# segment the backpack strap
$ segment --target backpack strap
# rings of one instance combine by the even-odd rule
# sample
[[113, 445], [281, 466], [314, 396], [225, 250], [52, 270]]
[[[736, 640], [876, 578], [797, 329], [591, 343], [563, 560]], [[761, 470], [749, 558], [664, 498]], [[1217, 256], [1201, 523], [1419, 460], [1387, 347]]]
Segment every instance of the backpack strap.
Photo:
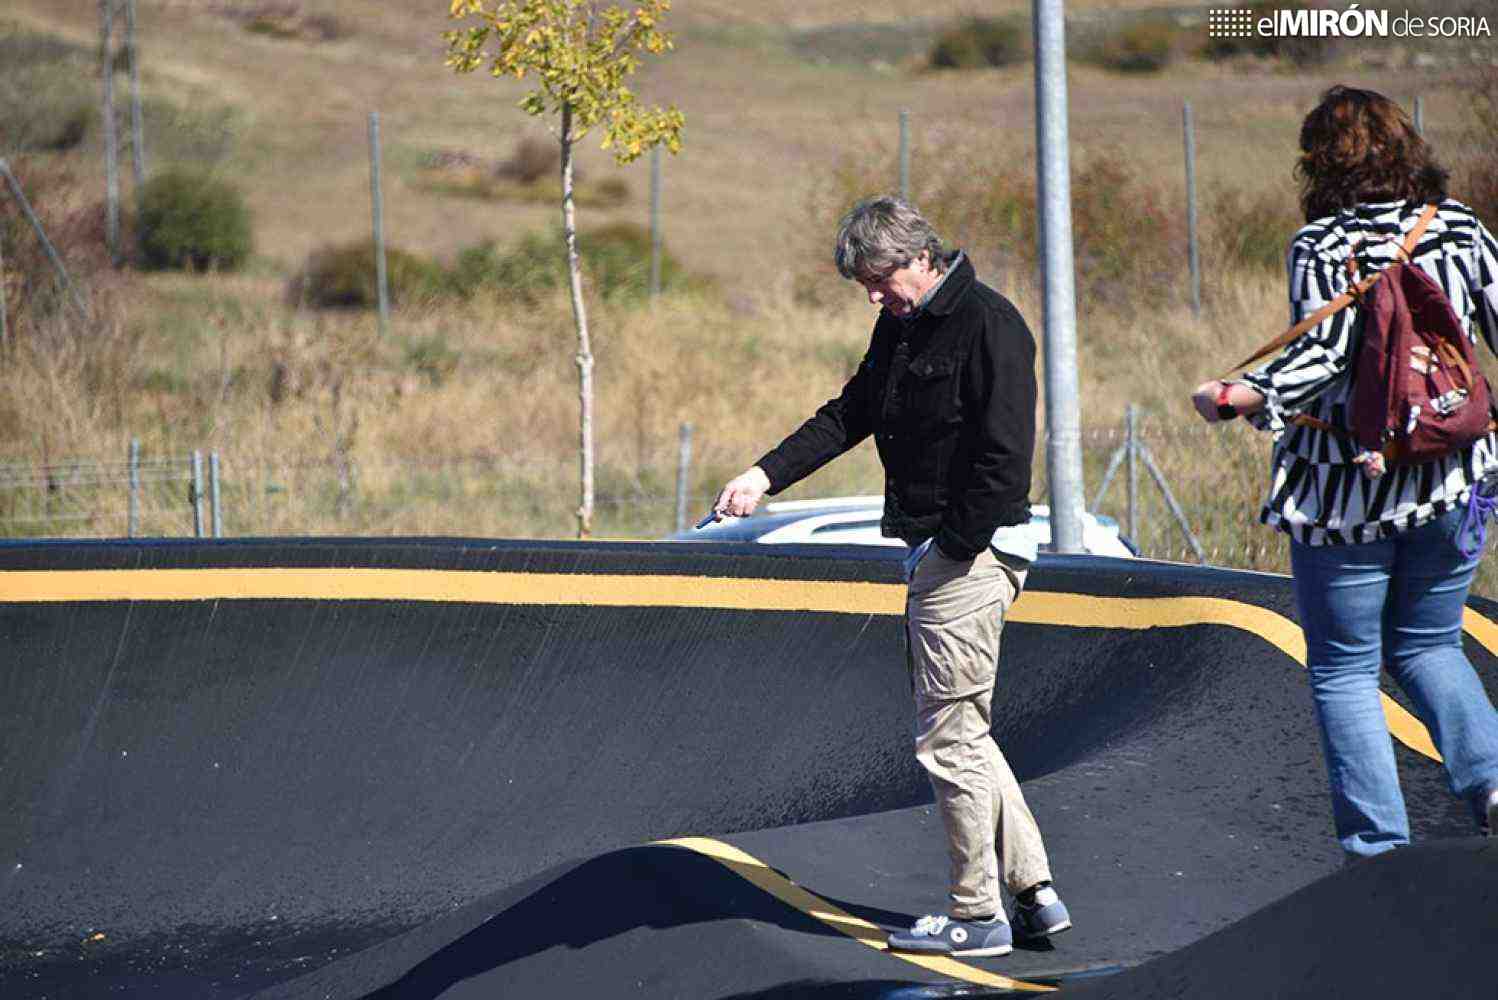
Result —
[[[1317, 326], [1326, 319], [1358, 299], [1382, 277], [1382, 272], [1378, 271], [1352, 284], [1349, 289], [1286, 330], [1247, 358], [1230, 368], [1223, 379], [1283, 347]], [[1400, 246], [1407, 258], [1412, 258], [1415, 247], [1437, 210], [1437, 205], [1431, 202], [1425, 209]], [[1356, 274], [1350, 265], [1349, 273]]]

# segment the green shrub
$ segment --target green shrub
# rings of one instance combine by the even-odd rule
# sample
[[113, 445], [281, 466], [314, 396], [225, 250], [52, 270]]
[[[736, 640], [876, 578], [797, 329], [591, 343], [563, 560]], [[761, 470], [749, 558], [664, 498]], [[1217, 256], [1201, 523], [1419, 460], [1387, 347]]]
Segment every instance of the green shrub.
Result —
[[407, 344], [404, 351], [406, 363], [436, 387], [457, 371], [462, 359], [460, 352], [450, 346], [445, 336], [441, 334], [415, 339]]
[[97, 74], [97, 59], [81, 48], [49, 36], [30, 34], [0, 23], [0, 155], [12, 156], [29, 151], [64, 151], [78, 146], [87, 134], [97, 110], [97, 84], [89, 83]]
[[1470, 75], [1472, 89], [1469, 97], [1473, 114], [1473, 125], [1467, 129], [1458, 156], [1453, 164], [1452, 195], [1470, 206], [1489, 227], [1498, 226], [1498, 66], [1488, 66]]
[[137, 228], [143, 264], [153, 269], [234, 269], [246, 262], [252, 247], [251, 219], [240, 191], [227, 182], [200, 171], [172, 167], [151, 178], [142, 190]]
[[1025, 32], [1016, 20], [971, 18], [941, 34], [934, 42], [928, 57], [930, 65], [935, 68], [959, 69], [1006, 66], [1026, 60], [1028, 53]]
[[596, 204], [603, 206], [616, 207], [628, 201], [630, 190], [628, 183], [621, 177], [612, 176], [601, 179], [592, 185], [592, 191]]
[[323, 42], [336, 40], [345, 36], [348, 31], [338, 19], [330, 15], [307, 14], [297, 2], [270, 2], [233, 13], [248, 32], [278, 39]]
[[514, 248], [505, 252], [492, 240], [460, 250], [454, 269], [452, 284], [460, 295], [468, 298], [482, 290], [499, 291], [533, 303], [547, 291], [561, 286], [565, 281], [561, 237], [532, 231], [525, 234]]
[[559, 175], [560, 167], [560, 148], [558, 143], [540, 140], [526, 135], [517, 142], [510, 159], [499, 165], [497, 172], [499, 176], [530, 184]]
[[1283, 271], [1289, 242], [1301, 223], [1293, 193], [1262, 191], [1252, 196], [1231, 189], [1220, 192], [1212, 199], [1208, 221], [1212, 235], [1208, 249], [1218, 260], [1207, 262], [1209, 266], [1246, 265], [1276, 272]]
[[[645, 297], [649, 291], [652, 249], [650, 232], [647, 227], [627, 222], [617, 222], [579, 233], [578, 246], [584, 267], [592, 278], [600, 294], [606, 298], [619, 297]], [[679, 263], [661, 248], [661, 284], [663, 289], [677, 285], [682, 277]]]
[[1096, 60], [1105, 67], [1119, 72], [1138, 73], [1152, 73], [1161, 71], [1172, 59], [1176, 32], [1174, 26], [1166, 21], [1150, 20], [1137, 22], [1111, 35], [1098, 49]]
[[[292, 282], [291, 297], [295, 302], [321, 308], [372, 308], [378, 305], [375, 247], [372, 238], [352, 243], [319, 248], [310, 254], [302, 272]], [[429, 301], [442, 295], [448, 289], [448, 278], [439, 264], [417, 254], [387, 245], [385, 254], [388, 295], [392, 306]]]
[[[563, 238], [558, 230], [526, 233], [512, 249], [504, 251], [492, 241], [467, 248], [459, 253], [451, 283], [461, 295], [471, 296], [486, 288], [533, 302], [551, 290], [566, 286], [567, 276]], [[651, 242], [649, 229], [633, 223], [621, 222], [579, 231], [577, 243], [587, 282], [604, 299], [642, 298], [648, 295], [651, 263]], [[661, 264], [661, 284], [663, 291], [678, 288], [690, 283], [680, 264], [663, 246]]]

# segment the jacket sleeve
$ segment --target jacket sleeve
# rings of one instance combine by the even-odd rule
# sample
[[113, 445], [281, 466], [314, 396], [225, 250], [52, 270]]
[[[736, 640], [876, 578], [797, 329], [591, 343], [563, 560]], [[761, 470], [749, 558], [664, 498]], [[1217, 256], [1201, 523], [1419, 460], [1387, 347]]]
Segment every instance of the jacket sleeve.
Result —
[[809, 475], [833, 459], [854, 447], [872, 432], [872, 415], [869, 410], [872, 347], [837, 397], [829, 400], [796, 430], [755, 463], [767, 474], [771, 484], [769, 494], [776, 494]]
[[[1358, 305], [1354, 302], [1331, 315], [1285, 347], [1282, 352], [1238, 380], [1258, 390], [1265, 398], [1265, 407], [1248, 418], [1257, 427], [1278, 432], [1284, 428], [1287, 415], [1304, 409], [1348, 370], [1354, 344]], [[1291, 246], [1287, 263], [1292, 324], [1297, 323], [1347, 290], [1350, 280], [1343, 260], [1319, 253], [1312, 243], [1298, 239]]]
[[949, 558], [967, 560], [984, 550], [999, 526], [1028, 522], [1037, 399], [1035, 375], [1036, 344], [1030, 330], [1015, 308], [1006, 302], [987, 317], [964, 374], [965, 475], [954, 483], [954, 491], [935, 538], [937, 547]]

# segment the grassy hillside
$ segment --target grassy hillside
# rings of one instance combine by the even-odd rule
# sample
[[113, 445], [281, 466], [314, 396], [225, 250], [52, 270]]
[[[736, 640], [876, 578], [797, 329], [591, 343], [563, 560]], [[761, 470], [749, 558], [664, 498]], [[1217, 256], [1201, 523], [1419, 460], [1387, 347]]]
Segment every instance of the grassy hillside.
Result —
[[[103, 185], [97, 115], [83, 114], [83, 137], [68, 149], [16, 157], [59, 227], [100, 311], [91, 325], [56, 314], [17, 334], [0, 379], [0, 462], [120, 461], [132, 437], [153, 457], [216, 449], [223, 457], [227, 525], [232, 532], [568, 535], [576, 502], [576, 397], [570, 314], [561, 294], [489, 290], [469, 299], [441, 296], [402, 307], [384, 339], [369, 312], [300, 309], [288, 300], [288, 283], [315, 249], [368, 236], [367, 113], [383, 117], [386, 232], [393, 243], [446, 267], [486, 240], [503, 249], [556, 225], [553, 203], [493, 179], [549, 133], [515, 109], [515, 83], [454, 75], [442, 66], [446, 3], [389, 5], [366, 0], [209, 5], [140, 1], [149, 164], [207, 167], [243, 190], [254, 216], [255, 255], [239, 274], [185, 275], [108, 270], [96, 250]], [[695, 424], [694, 507], [833, 392], [860, 355], [874, 312], [827, 264], [832, 224], [855, 196], [895, 186], [898, 111], [912, 115], [914, 195], [1040, 330], [1033, 247], [1033, 66], [935, 73], [923, 61], [932, 39], [963, 17], [1027, 18], [1027, 2], [934, 4], [909, 22], [905, 4], [681, 0], [672, 16], [679, 46], [638, 78], [643, 100], [677, 103], [687, 114], [684, 152], [664, 166], [667, 248], [693, 277], [653, 306], [594, 293], [599, 382], [601, 533], [652, 536], [669, 529], [679, 425]], [[1193, 425], [1185, 392], [1275, 332], [1286, 311], [1275, 262], [1295, 224], [1292, 168], [1298, 120], [1332, 81], [1387, 88], [1400, 100], [1420, 95], [1436, 148], [1469, 176], [1492, 150], [1473, 143], [1472, 64], [1453, 47], [1343, 46], [1332, 61], [1308, 67], [1275, 57], [1199, 58], [1206, 32], [1186, 4], [1069, 3], [1080, 55], [1141, 21], [1167, 17], [1174, 60], [1160, 73], [1123, 73], [1080, 59], [1069, 70], [1080, 279], [1078, 313], [1090, 501], [1130, 401], [1143, 407], [1152, 448], [1218, 561], [1279, 568], [1278, 540], [1249, 525], [1268, 444], [1238, 427], [1214, 432]], [[0, 81], [23, 95], [0, 126], [40, 134], [96, 100], [96, 5], [90, 0], [13, 0], [0, 20], [6, 51], [30, 54], [0, 62]], [[584, 225], [648, 222], [648, 166], [616, 167], [591, 141], [583, 151]], [[1181, 103], [1196, 108], [1207, 309], [1198, 320], [1185, 305]], [[100, 498], [60, 529], [25, 491], [9, 494], [10, 531], [122, 533], [121, 504]], [[877, 490], [879, 470], [865, 447], [798, 489], [800, 496]], [[1162, 505], [1152, 498], [1139, 534], [1155, 554], [1184, 554]], [[148, 512], [147, 531], [183, 533], [181, 504], [166, 491]], [[1121, 482], [1102, 508], [1123, 517]], [[1042, 454], [1035, 498], [1044, 499]]]

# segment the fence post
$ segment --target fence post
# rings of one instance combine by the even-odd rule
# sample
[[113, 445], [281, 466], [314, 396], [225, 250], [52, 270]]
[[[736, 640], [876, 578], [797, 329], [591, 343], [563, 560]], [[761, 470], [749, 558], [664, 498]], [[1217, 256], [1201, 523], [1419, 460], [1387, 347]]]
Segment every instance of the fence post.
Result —
[[910, 196], [910, 153], [909, 114], [908, 110], [902, 109], [899, 113], [899, 185], [900, 197], [908, 203]]
[[4, 177], [10, 190], [39, 239], [63, 286], [71, 295], [81, 315], [86, 319], [92, 318], [90, 312], [73, 284], [61, 259], [45, 232], [40, 220], [36, 215], [5, 159], [0, 159], [0, 176]]
[[129, 471], [129, 490], [127, 528], [127, 537], [133, 538], [138, 534], [139, 528], [140, 455], [140, 444], [138, 438], [132, 438], [129, 445], [128, 467]]
[[661, 220], [662, 198], [662, 153], [659, 144], [652, 147], [651, 162], [650, 199], [650, 227], [651, 249], [649, 288], [649, 295], [652, 299], [660, 295], [662, 278], [662, 229]]
[[676, 493], [675, 530], [680, 532], [685, 530], [687, 522], [688, 488], [692, 450], [693, 425], [689, 422], [685, 422], [680, 425], [679, 438], [679, 448]]
[[1151, 476], [1160, 490], [1170, 512], [1175, 519], [1193, 552], [1202, 565], [1208, 565], [1208, 559], [1198, 540], [1190, 528], [1186, 516], [1170, 490], [1164, 476], [1154, 461], [1151, 453], [1147, 447], [1141, 444], [1140, 449], [1141, 455]]
[[9, 349], [9, 339], [3, 250], [3, 232], [0, 232], [0, 351]]
[[118, 139], [114, 105], [114, 72], [112, 55], [113, 25], [116, 0], [99, 0], [101, 21], [100, 56], [106, 185], [106, 243], [113, 263], [117, 267], [121, 262], [119, 239], [119, 200]]
[[139, 68], [139, 55], [136, 37], [136, 0], [125, 0], [126, 24], [126, 48], [129, 55], [129, 69], [131, 96], [131, 140], [135, 206], [138, 220], [140, 212], [142, 189], [145, 183], [145, 159], [143, 113], [140, 89]]
[[388, 332], [389, 318], [389, 305], [383, 225], [379, 112], [370, 112], [369, 117], [369, 140], [373, 231], [378, 301], [379, 331], [382, 337]]
[[209, 460], [210, 470], [209, 484], [211, 500], [212, 526], [212, 537], [217, 538], [222, 538], [222, 518], [220, 496], [220, 459], [217, 451], [211, 451]]
[[1193, 315], [1199, 318], [1201, 311], [1201, 283], [1197, 221], [1198, 223], [1195, 166], [1195, 147], [1193, 111], [1191, 103], [1186, 101], [1183, 108], [1183, 130], [1184, 134], [1188, 241], [1188, 254]]
[[1131, 402], [1126, 408], [1125, 442], [1127, 469], [1127, 520], [1130, 538], [1138, 545], [1139, 543], [1137, 498], [1138, 494], [1138, 477], [1137, 406]]
[[193, 513], [194, 537], [202, 538], [204, 534], [203, 485], [202, 455], [200, 451], [194, 450], [191, 454], [191, 474], [190, 497]]

